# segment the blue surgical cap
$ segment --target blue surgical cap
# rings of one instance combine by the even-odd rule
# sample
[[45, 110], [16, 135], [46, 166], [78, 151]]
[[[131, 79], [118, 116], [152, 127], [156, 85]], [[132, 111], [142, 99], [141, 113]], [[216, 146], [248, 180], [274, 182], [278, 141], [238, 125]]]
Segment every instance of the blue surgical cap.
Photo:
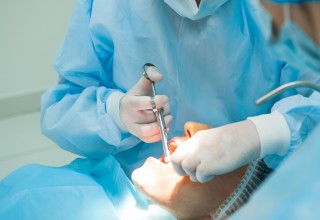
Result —
[[281, 4], [285, 3], [300, 4], [312, 2], [320, 2], [320, 0], [270, 0], [268, 1]]

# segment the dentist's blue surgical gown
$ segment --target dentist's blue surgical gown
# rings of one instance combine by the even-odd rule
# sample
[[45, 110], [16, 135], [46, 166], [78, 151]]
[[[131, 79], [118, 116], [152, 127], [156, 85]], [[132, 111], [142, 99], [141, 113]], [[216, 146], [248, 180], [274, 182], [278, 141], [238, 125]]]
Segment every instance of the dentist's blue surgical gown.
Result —
[[[2, 181], [0, 204], [0, 218], [12, 215], [20, 219], [38, 219], [31, 217], [38, 205], [42, 212], [41, 219], [100, 219], [94, 217], [86, 218], [93, 209], [91, 205], [102, 205], [107, 213], [113, 213], [111, 219], [119, 218], [119, 202], [123, 197], [122, 192], [138, 203], [144, 203], [131, 185], [130, 176], [133, 170], [141, 165], [148, 156], [160, 157], [162, 153], [161, 143], [147, 144], [130, 134], [122, 132], [117, 126], [107, 107], [108, 98], [114, 91], [126, 92], [140, 79], [142, 66], [146, 63], [154, 63], [164, 76], [164, 80], [156, 84], [157, 92], [168, 96], [174, 120], [170, 126], [169, 138], [183, 135], [183, 124], [188, 121], [202, 122], [216, 127], [229, 123], [244, 120], [248, 117], [278, 111], [283, 114], [288, 123], [292, 137], [290, 151], [303, 140], [320, 116], [319, 103], [308, 97], [300, 96], [293, 90], [259, 107], [255, 106], [255, 101], [264, 94], [284, 83], [300, 79], [308, 79], [319, 80], [311, 73], [301, 73], [293, 68], [274, 59], [258, 29], [255, 18], [259, 12], [249, 1], [239, 0], [227, 0], [221, 7], [201, 19], [193, 20], [180, 16], [164, 0], [78, 0], [66, 37], [56, 59], [55, 67], [59, 75], [59, 83], [44, 94], [42, 98], [42, 132], [64, 149], [87, 158], [76, 161], [67, 167], [55, 168], [36, 166], [28, 166], [17, 171]], [[282, 158], [274, 156], [265, 161], [271, 167], [275, 168]], [[17, 209], [21, 213], [28, 213], [29, 218], [20, 218]], [[97, 171], [102, 179], [107, 179], [108, 184], [97, 179]], [[59, 213], [62, 213], [69, 218], [60, 218]], [[109, 169], [115, 165], [118, 169]], [[58, 196], [61, 202], [55, 202]]]
[[302, 146], [293, 153], [271, 176], [251, 198], [247, 204], [245, 205], [230, 218], [230, 220], [241, 220], [245, 219], [250, 220], [271, 220], [279, 220], [288, 219], [292, 220], [309, 219], [319, 219], [320, 213], [320, 174], [319, 170], [320, 164], [320, 146], [319, 142], [320, 128], [319, 124], [306, 139]]

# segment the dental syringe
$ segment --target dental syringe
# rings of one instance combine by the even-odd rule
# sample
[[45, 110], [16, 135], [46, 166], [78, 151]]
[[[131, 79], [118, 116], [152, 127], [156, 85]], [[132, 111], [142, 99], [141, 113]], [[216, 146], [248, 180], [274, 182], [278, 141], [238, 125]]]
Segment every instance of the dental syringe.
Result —
[[152, 92], [151, 101], [152, 109], [156, 117], [158, 124], [160, 128], [160, 132], [162, 141], [162, 145], [164, 153], [164, 159], [165, 163], [171, 162], [170, 161], [170, 148], [168, 142], [167, 132], [167, 128], [165, 122], [163, 113], [164, 115], [164, 109], [162, 108], [158, 109], [156, 106], [154, 99], [156, 95], [155, 83], [149, 77], [146, 69], [149, 67], [154, 67], [156, 66], [150, 63], [146, 63], [142, 68], [142, 72], [143, 76], [151, 82], [152, 88]]

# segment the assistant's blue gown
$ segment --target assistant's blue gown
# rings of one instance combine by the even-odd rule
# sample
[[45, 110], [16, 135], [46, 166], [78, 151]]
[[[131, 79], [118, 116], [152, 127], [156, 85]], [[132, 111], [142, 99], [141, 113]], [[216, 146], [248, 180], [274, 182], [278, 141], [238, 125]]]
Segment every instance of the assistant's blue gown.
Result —
[[292, 220], [309, 219], [319, 219], [320, 213], [320, 174], [319, 170], [320, 164], [320, 143], [319, 139], [320, 133], [320, 125], [318, 125], [301, 146], [286, 160], [280, 166], [263, 184], [259, 190], [255, 192], [247, 204], [243, 206], [240, 210], [230, 217], [230, 220], [243, 220], [241, 219], [253, 220], [257, 219], [262, 220], [279, 220], [288, 219]]

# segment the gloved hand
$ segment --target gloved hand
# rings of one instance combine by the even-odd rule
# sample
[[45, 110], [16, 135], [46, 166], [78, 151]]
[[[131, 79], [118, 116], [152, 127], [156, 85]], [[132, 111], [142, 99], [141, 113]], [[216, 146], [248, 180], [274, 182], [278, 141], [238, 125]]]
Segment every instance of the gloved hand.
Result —
[[[141, 139], [143, 141], [149, 143], [156, 142], [161, 140], [160, 129], [155, 116], [152, 110], [151, 100], [152, 92], [152, 86], [150, 80], [157, 82], [161, 81], [163, 78], [162, 74], [159, 73], [156, 67], [148, 67], [147, 72], [150, 79], [149, 80], [142, 76], [140, 80], [121, 98], [120, 103], [119, 109], [120, 119], [125, 126], [129, 132]], [[154, 99], [157, 109], [164, 108], [164, 120], [168, 128], [172, 120], [172, 116], [168, 114], [170, 114], [170, 109], [168, 99], [168, 97], [163, 95], [156, 95]]]
[[221, 127], [199, 131], [192, 137], [186, 141], [180, 144], [176, 151], [171, 156], [171, 161], [176, 172], [182, 176], [190, 176], [190, 179], [195, 182], [206, 182], [212, 179], [214, 176], [230, 172], [254, 160], [259, 158], [261, 150], [259, 136], [254, 124], [249, 120], [226, 125]]

